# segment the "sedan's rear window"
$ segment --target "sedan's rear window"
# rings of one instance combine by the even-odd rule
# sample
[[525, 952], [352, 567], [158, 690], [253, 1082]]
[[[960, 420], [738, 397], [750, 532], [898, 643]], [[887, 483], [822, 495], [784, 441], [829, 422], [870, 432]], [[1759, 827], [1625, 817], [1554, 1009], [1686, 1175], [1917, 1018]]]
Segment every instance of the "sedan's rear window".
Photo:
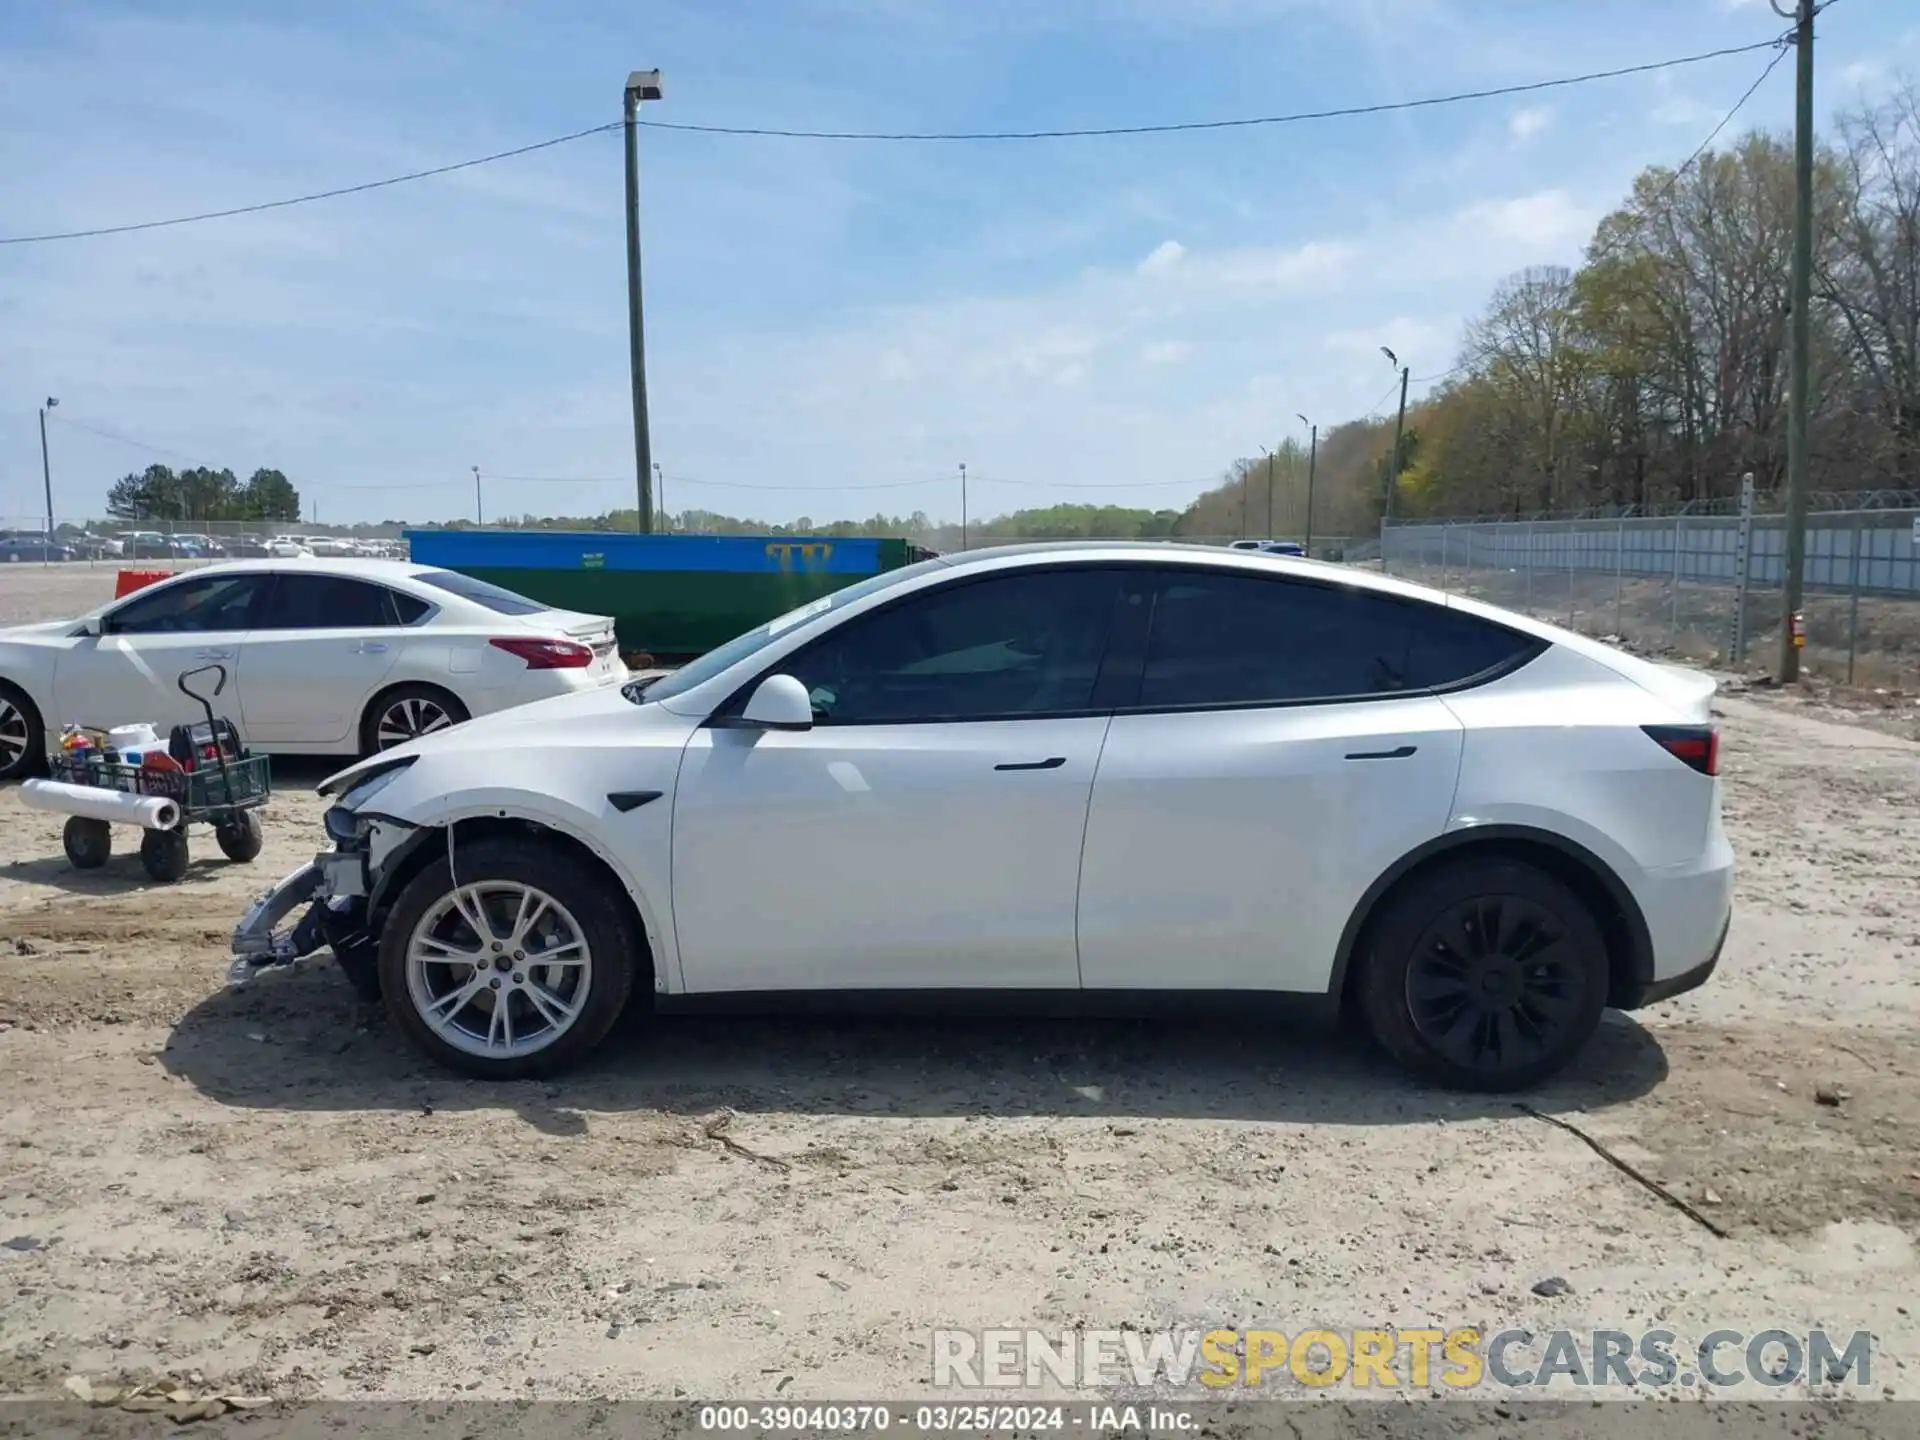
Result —
[[481, 605], [498, 613], [510, 615], [534, 614], [547, 610], [549, 606], [499, 586], [452, 571], [429, 571], [415, 574], [412, 578], [419, 582]]

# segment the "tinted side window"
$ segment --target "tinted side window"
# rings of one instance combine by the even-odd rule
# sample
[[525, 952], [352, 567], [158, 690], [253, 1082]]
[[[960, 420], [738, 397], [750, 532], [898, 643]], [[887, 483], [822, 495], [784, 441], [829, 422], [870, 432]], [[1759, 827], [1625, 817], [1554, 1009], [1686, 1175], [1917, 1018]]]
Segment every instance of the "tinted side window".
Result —
[[1407, 688], [1411, 617], [1406, 605], [1354, 589], [1224, 573], [1185, 575], [1170, 579], [1159, 593], [1149, 633], [1139, 704], [1144, 707], [1255, 704], [1380, 695]]
[[273, 586], [254, 628], [277, 630], [329, 628], [386, 628], [398, 623], [386, 588], [343, 576], [320, 574], [282, 574], [275, 575]]
[[479, 604], [498, 613], [518, 615], [539, 613], [549, 607], [499, 586], [456, 572], [442, 571], [416, 573], [413, 578], [418, 581]]
[[400, 624], [409, 626], [424, 617], [432, 607], [428, 602], [417, 597], [397, 591], [389, 592]]
[[811, 691], [818, 723], [837, 725], [978, 719], [1079, 711], [1089, 709], [1119, 590], [1118, 572], [1054, 570], [994, 577], [945, 587], [844, 624], [782, 665]]
[[260, 576], [249, 574], [210, 577], [179, 582], [136, 597], [106, 617], [106, 632], [118, 634], [143, 634], [243, 630], [249, 627], [249, 616], [260, 585]]
[[1509, 663], [1540, 648], [1538, 641], [1482, 620], [1434, 604], [1410, 602], [1413, 628], [1408, 660], [1407, 685], [1411, 688], [1443, 687], [1456, 684]]

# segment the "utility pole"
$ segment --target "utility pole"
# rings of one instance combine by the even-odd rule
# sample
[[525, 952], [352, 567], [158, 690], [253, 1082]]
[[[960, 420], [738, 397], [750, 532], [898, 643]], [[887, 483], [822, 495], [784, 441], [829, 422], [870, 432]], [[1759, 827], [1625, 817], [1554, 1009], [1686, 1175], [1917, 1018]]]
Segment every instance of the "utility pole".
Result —
[[475, 465], [470, 467], [474, 476], [476, 517], [475, 522], [477, 528], [483, 525], [481, 481], [479, 467]]
[[637, 111], [640, 101], [662, 99], [663, 89], [659, 70], [631, 72], [623, 92], [626, 225], [630, 344], [630, 363], [637, 488], [637, 530], [649, 534], [653, 528], [652, 467], [645, 369], [638, 186]]
[[961, 492], [961, 519], [962, 523], [961, 548], [963, 552], [968, 548], [968, 512], [967, 489], [967, 467], [965, 462], [960, 462], [958, 466]]
[[50, 560], [55, 539], [54, 528], [54, 508], [51, 490], [50, 466], [46, 426], [46, 411], [57, 406], [58, 400], [54, 397], [47, 397], [39, 412], [39, 426], [43, 465], [43, 478], [47, 520], [45, 557]]
[[[1250, 467], [1243, 462], [1241, 466], [1242, 476], [1243, 514], [1242, 538], [1250, 538]], [[1263, 453], [1267, 453], [1266, 447], [1261, 446]]]
[[1266, 477], [1267, 495], [1267, 537], [1270, 541], [1274, 535], [1273, 510], [1273, 455], [1270, 450], [1267, 454], [1267, 473]]
[[1410, 367], [1402, 365], [1393, 351], [1382, 345], [1382, 352], [1400, 371], [1400, 395], [1393, 450], [1390, 460], [1383, 514], [1383, 525], [1393, 518], [1397, 487], [1401, 466], [1402, 444]]
[[661, 464], [656, 461], [651, 464], [655, 481], [654, 498], [659, 507], [662, 523], [670, 532], [672, 528], [664, 496], [664, 479]]
[[1312, 534], [1315, 473], [1317, 457], [1317, 425], [1301, 413], [1296, 415], [1310, 430], [1309, 470], [1303, 545], [1303, 550], [1310, 559]]
[[1805, 560], [1809, 456], [1811, 274], [1813, 249], [1813, 26], [1816, 0], [1798, 0], [1794, 15], [1780, 10], [1778, 0], [1771, 0], [1776, 13], [1796, 21], [1795, 207], [1790, 285], [1791, 301], [1788, 468], [1783, 611], [1777, 680], [1785, 685], [1799, 678], [1804, 631], [1801, 618]]

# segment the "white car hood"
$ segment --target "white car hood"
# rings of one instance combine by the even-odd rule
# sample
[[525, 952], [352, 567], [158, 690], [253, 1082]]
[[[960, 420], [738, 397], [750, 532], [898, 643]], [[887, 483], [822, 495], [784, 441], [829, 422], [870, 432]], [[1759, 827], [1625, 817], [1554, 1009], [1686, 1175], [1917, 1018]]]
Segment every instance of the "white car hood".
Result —
[[545, 748], [600, 746], [637, 743], [647, 734], [667, 730], [689, 735], [697, 722], [665, 710], [657, 704], [637, 705], [626, 698], [619, 685], [528, 703], [474, 719], [373, 755], [325, 779], [317, 789], [321, 795], [341, 794], [364, 774], [379, 770], [404, 757], [417, 757], [420, 764], [438, 757], [470, 756], [476, 753], [524, 753]]

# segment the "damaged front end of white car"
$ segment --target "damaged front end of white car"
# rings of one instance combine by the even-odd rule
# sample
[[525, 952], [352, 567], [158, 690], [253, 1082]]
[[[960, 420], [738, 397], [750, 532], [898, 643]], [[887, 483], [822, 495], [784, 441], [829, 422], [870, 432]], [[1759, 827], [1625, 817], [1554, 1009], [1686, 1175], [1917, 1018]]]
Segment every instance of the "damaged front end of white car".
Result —
[[242, 985], [263, 970], [288, 964], [326, 947], [332, 950], [358, 996], [369, 1002], [380, 999], [376, 936], [369, 924], [400, 866], [396, 863], [435, 835], [433, 831], [375, 811], [370, 804], [412, 764], [416, 756], [398, 756], [355, 773], [324, 816], [324, 826], [335, 847], [284, 878], [251, 906], [233, 931], [229, 983]]

